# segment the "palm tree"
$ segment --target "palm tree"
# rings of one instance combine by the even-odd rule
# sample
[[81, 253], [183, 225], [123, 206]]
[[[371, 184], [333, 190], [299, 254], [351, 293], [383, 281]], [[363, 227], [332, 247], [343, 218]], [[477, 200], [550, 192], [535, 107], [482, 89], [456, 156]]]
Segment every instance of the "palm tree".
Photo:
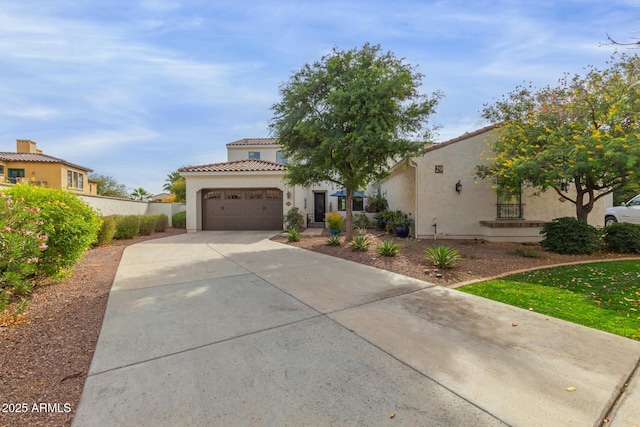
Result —
[[180, 174], [178, 170], [176, 170], [167, 175], [163, 189], [166, 191], [170, 191], [173, 184], [181, 180], [184, 180], [184, 177], [180, 176]]
[[143, 188], [138, 188], [133, 190], [131, 194], [131, 198], [135, 200], [146, 201], [148, 201], [153, 196]]

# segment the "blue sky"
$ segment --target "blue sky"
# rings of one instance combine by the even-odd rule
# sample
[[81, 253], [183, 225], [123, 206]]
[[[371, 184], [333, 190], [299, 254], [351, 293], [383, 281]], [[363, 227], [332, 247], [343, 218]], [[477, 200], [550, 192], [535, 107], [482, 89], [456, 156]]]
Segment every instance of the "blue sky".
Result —
[[15, 151], [15, 139], [33, 139], [44, 152], [93, 169], [97, 173], [110, 176], [131, 189], [141, 187], [154, 194], [161, 192], [167, 174], [180, 167], [226, 161], [226, 143], [247, 137], [267, 137], [272, 105], [279, 101], [278, 86], [304, 65], [319, 59], [334, 47], [345, 50], [371, 43], [391, 51], [424, 74], [422, 92], [442, 91], [444, 95], [432, 122], [441, 126], [436, 141], [446, 140], [487, 125], [480, 116], [481, 108], [525, 81], [540, 86], [557, 82], [564, 72], [581, 73], [589, 63], [602, 67], [616, 48], [607, 44], [606, 35], [627, 41], [640, 36], [640, 5], [637, 0], [570, 0], [424, 1], [402, 0], [307, 1], [113, 0], [4, 0], [0, 5], [0, 151]]

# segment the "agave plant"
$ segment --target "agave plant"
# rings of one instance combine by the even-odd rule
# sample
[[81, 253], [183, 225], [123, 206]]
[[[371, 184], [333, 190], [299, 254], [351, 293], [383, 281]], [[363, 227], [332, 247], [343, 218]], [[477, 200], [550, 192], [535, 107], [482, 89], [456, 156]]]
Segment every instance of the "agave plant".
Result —
[[367, 251], [370, 245], [370, 241], [368, 236], [364, 235], [357, 235], [355, 236], [354, 236], [349, 245], [353, 251]]
[[427, 248], [425, 251], [425, 258], [430, 261], [436, 266], [440, 268], [453, 268], [458, 260], [461, 258], [461, 254], [454, 248], [449, 247], [444, 245], [438, 245], [438, 246]]
[[287, 237], [288, 241], [292, 242], [296, 242], [300, 241], [301, 237], [301, 233], [296, 227], [289, 229], [287, 232]]
[[401, 246], [400, 244], [394, 244], [392, 240], [387, 240], [380, 244], [376, 248], [376, 252], [381, 255], [385, 256], [392, 257], [396, 256]]
[[333, 235], [329, 237], [328, 236], [326, 243], [329, 246], [340, 246], [341, 244], [342, 243], [339, 235]]

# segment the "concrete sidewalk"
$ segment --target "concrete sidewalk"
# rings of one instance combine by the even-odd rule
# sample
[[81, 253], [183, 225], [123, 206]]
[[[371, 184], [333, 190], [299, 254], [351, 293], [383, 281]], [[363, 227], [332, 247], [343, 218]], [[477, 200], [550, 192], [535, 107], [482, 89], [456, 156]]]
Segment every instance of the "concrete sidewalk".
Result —
[[[142, 242], [125, 249], [109, 299], [103, 326], [73, 425], [77, 426], [358, 425], [474, 426], [505, 425], [532, 426], [597, 426], [613, 407], [612, 427], [640, 425], [640, 386], [635, 371], [640, 359], [640, 343], [363, 265], [272, 242], [270, 232], [201, 232]], [[631, 377], [626, 393], [619, 395]]]

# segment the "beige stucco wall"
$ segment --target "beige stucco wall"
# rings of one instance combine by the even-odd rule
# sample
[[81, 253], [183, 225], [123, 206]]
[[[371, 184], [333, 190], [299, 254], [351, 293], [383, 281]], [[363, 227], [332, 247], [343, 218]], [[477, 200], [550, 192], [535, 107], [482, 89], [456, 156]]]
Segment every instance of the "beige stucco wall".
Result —
[[264, 160], [274, 162], [276, 162], [276, 152], [279, 151], [277, 147], [271, 146], [258, 145], [254, 146], [227, 147], [228, 155], [228, 161], [246, 160], [249, 159], [249, 152], [260, 152], [260, 160]]
[[[202, 230], [202, 190], [216, 188], [277, 188], [283, 191], [284, 195], [283, 200], [283, 216], [294, 204], [293, 197], [295, 193], [294, 189], [284, 185], [282, 178], [283, 172], [223, 172], [213, 173], [191, 172], [184, 172], [180, 174], [186, 178], [186, 192], [187, 232], [193, 232]], [[288, 199], [286, 194], [288, 190], [292, 197]]]
[[119, 215], [143, 215], [147, 213], [148, 202], [121, 199], [101, 196], [89, 195], [79, 195], [79, 197], [95, 210], [100, 216]]
[[[489, 145], [492, 132], [486, 132], [430, 151], [420, 158], [414, 159], [418, 170], [396, 168], [388, 179], [380, 182], [392, 209], [403, 205], [402, 200], [412, 188], [412, 174], [415, 174], [416, 211], [414, 217], [418, 237], [427, 238], [439, 238], [467, 239], [478, 238], [499, 241], [540, 241], [539, 228], [490, 228], [480, 225], [480, 221], [492, 221], [496, 219], [497, 196], [490, 180], [480, 180], [475, 177], [475, 166], [481, 162], [490, 149]], [[534, 221], [545, 221], [564, 216], [575, 216], [575, 206], [569, 202], [559, 202], [559, 196], [553, 189], [539, 196], [533, 196], [533, 190], [525, 189], [522, 198], [525, 220]], [[588, 221], [593, 225], [603, 225], [604, 207], [608, 198], [599, 201], [590, 216]], [[455, 192], [455, 186], [458, 181], [463, 185], [460, 193]], [[442, 166], [442, 173], [436, 173], [436, 165]], [[409, 207], [399, 209], [410, 211]]]
[[[416, 169], [414, 161], [408, 164], [406, 163], [397, 164], [392, 170], [389, 177], [379, 182], [381, 191], [388, 201], [390, 210], [399, 210], [411, 214], [411, 218], [415, 221], [416, 215]], [[376, 194], [378, 185], [374, 185], [368, 195]]]

